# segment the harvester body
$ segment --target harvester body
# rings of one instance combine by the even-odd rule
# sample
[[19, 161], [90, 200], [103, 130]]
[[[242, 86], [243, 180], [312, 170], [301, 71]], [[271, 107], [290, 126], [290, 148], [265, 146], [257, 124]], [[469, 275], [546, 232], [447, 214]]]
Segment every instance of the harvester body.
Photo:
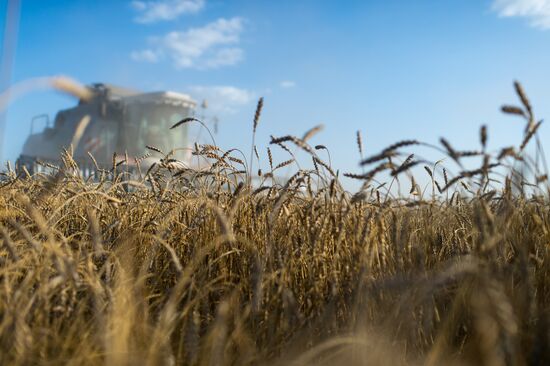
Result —
[[[35, 133], [32, 126], [30, 135], [25, 143], [17, 163], [20, 167], [24, 166], [31, 173], [45, 170], [45, 163], [58, 164], [62, 148], [69, 149], [78, 125], [88, 115], [90, 119], [77, 147], [73, 147], [73, 158], [86, 176], [96, 168], [96, 164], [104, 169], [112, 164], [113, 156], [128, 157], [127, 165], [135, 164], [137, 160], [148, 153], [147, 145], [167, 153], [174, 150], [171, 157], [184, 163], [190, 159], [187, 138], [187, 126], [183, 125], [173, 130], [169, 130], [173, 124], [187, 117], [193, 116], [197, 104], [188, 95], [168, 91], [144, 93], [104, 84], [94, 84], [89, 87], [93, 93], [93, 99], [86, 101], [80, 100], [77, 106], [58, 112], [52, 127], [48, 122], [43, 132]], [[151, 164], [151, 159], [144, 162]], [[96, 162], [91, 159], [91, 154]]]

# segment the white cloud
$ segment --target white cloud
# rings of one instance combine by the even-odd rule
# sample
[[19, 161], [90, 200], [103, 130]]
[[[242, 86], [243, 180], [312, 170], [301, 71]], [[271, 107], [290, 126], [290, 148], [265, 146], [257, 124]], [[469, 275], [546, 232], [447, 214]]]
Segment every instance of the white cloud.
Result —
[[550, 29], [550, 0], [493, 0], [492, 9], [497, 12], [500, 17], [520, 17], [528, 19], [531, 26], [543, 29]]
[[188, 89], [194, 99], [200, 102], [203, 100], [207, 100], [209, 113], [218, 114], [232, 114], [237, 112], [239, 108], [249, 104], [254, 98], [254, 93], [247, 90], [238, 88], [233, 86], [194, 86]]
[[162, 55], [159, 53], [149, 49], [144, 49], [146, 50], [137, 51], [133, 51], [130, 55], [131, 59], [135, 61], [140, 61], [144, 62], [155, 63], [159, 61]]
[[244, 27], [242, 18], [235, 17], [230, 19], [221, 18], [200, 28], [192, 28], [182, 32], [174, 31], [169, 33], [162, 37], [155, 37], [148, 40], [152, 47], [141, 51], [134, 51], [131, 55], [146, 55], [151, 57], [132, 57], [135, 61], [156, 62], [166, 56], [170, 58], [177, 69], [189, 68], [206, 69], [238, 64], [245, 57], [242, 49], [237, 47], [240, 42], [240, 36]]
[[287, 80], [283, 80], [285, 81], [281, 81], [279, 85], [280, 85], [281, 88], [292, 88], [296, 86], [296, 83], [293, 81]]
[[140, 13], [134, 20], [139, 23], [153, 23], [161, 21], [168, 21], [173, 20], [184, 14], [189, 14], [196, 13], [203, 9], [205, 4], [205, 0], [156, 0], [154, 1], [132, 1], [131, 5], [136, 11]]
[[216, 68], [222, 66], [227, 66], [234, 65], [238, 63], [244, 59], [244, 53], [242, 49], [235, 47], [233, 48], [222, 48], [217, 51], [211, 58], [207, 59], [204, 66], [207, 68]]

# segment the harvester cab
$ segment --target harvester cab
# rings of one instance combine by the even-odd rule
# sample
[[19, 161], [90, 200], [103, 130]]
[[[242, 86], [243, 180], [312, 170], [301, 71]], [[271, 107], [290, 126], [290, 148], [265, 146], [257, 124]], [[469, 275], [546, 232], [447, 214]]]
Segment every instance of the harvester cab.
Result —
[[[144, 93], [105, 84], [94, 84], [89, 87], [93, 94], [92, 100], [80, 100], [77, 106], [58, 112], [52, 125], [46, 115], [38, 115], [31, 123], [31, 133], [24, 145], [22, 153], [18, 159], [17, 166], [26, 168], [31, 174], [47, 170], [48, 164], [58, 164], [62, 148], [69, 148], [77, 127], [82, 119], [89, 115], [90, 120], [78, 144], [73, 151], [73, 158], [78, 164], [84, 176], [89, 176], [95, 169], [95, 164], [90, 157], [90, 153], [100, 167], [107, 168], [112, 164], [113, 155], [128, 156], [130, 165], [147, 153], [147, 145], [168, 152], [174, 150], [173, 158], [186, 163], [189, 159], [187, 135], [188, 135], [186, 124], [174, 130], [169, 130], [170, 126], [184, 118], [194, 116], [196, 103], [189, 95], [168, 91]], [[33, 130], [35, 123], [44, 118], [46, 122], [45, 130], [37, 133]], [[152, 164], [152, 160], [148, 160], [148, 164]]]

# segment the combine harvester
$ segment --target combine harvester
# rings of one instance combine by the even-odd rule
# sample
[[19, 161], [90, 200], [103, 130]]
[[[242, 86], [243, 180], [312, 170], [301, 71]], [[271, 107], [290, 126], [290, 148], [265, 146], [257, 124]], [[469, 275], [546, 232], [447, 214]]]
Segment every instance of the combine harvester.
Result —
[[[58, 112], [52, 126], [47, 115], [41, 115], [34, 117], [31, 123], [31, 132], [16, 163], [19, 169], [25, 167], [30, 174], [49, 171], [51, 165], [59, 165], [62, 148], [68, 149], [81, 121], [89, 115], [90, 120], [85, 129], [78, 145], [73, 152], [73, 158], [77, 163], [84, 178], [92, 177], [98, 166], [103, 169], [112, 167], [114, 156], [119, 161], [128, 157], [126, 168], [131, 171], [135, 171], [137, 162], [144, 170], [160, 159], [148, 157], [148, 145], [165, 153], [175, 151], [170, 157], [184, 164], [190, 163], [191, 153], [188, 144], [188, 128], [185, 124], [173, 130], [169, 129], [174, 123], [194, 115], [197, 103], [188, 95], [168, 91], [143, 93], [106, 84], [94, 84], [89, 86], [93, 96], [89, 101], [80, 100], [77, 106]], [[34, 132], [35, 123], [43, 120], [47, 127], [41, 132]]]

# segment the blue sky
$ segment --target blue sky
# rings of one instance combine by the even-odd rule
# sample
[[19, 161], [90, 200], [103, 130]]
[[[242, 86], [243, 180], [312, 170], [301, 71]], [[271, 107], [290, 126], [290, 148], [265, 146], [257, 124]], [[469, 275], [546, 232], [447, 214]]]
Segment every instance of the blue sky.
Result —
[[[238, 147], [250, 152], [251, 126], [257, 98], [264, 96], [265, 105], [256, 140], [259, 146], [267, 146], [270, 135], [302, 134], [311, 127], [323, 122], [325, 129], [311, 141], [326, 145], [330, 150], [333, 164], [343, 171], [358, 171], [359, 157], [355, 143], [355, 132], [361, 129], [367, 156], [400, 139], [414, 138], [433, 143], [444, 135], [455, 145], [470, 149], [477, 148], [479, 126], [486, 123], [489, 128], [489, 147], [496, 148], [519, 143], [524, 123], [498, 112], [502, 103], [517, 103], [511, 83], [516, 79], [523, 83], [540, 118], [550, 115], [550, 0], [504, 0], [334, 1], [282, 0], [278, 1], [166, 0], [141, 1], [111, 0], [21, 0], [21, 15], [12, 81], [16, 82], [34, 77], [62, 74], [70, 76], [84, 83], [107, 82], [150, 91], [162, 89], [187, 92], [197, 99], [208, 98], [210, 106], [209, 113], [221, 119], [217, 141], [223, 148]], [[72, 106], [76, 101], [49, 90], [30, 94], [12, 103], [8, 112], [4, 158], [15, 160], [28, 133], [32, 116], [46, 112], [53, 117], [56, 110]], [[543, 123], [541, 130], [543, 141], [548, 141], [549, 133]], [[429, 158], [438, 159], [437, 153], [425, 152]], [[6, 8], [5, 1], [0, 4], [2, 17]]]

